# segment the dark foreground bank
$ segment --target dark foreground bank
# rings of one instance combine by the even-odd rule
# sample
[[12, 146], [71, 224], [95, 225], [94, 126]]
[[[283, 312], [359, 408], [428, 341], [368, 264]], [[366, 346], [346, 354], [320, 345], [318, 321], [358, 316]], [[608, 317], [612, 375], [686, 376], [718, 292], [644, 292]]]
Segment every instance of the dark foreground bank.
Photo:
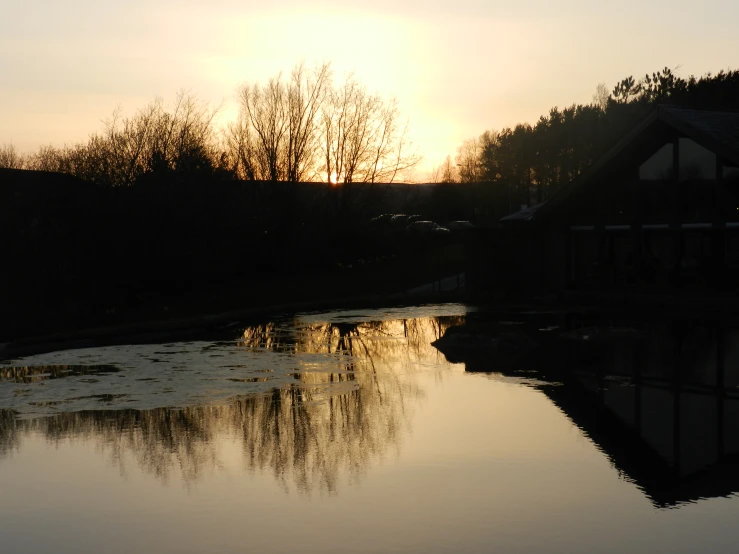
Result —
[[381, 228], [371, 223], [373, 215], [391, 210], [419, 214], [442, 221], [467, 218], [473, 202], [454, 198], [470, 191], [434, 190], [404, 186], [376, 185], [338, 190], [312, 183], [249, 183], [216, 179], [195, 182], [155, 181], [123, 189], [101, 188], [71, 176], [47, 172], [0, 170], [0, 250], [4, 262], [0, 277], [3, 316], [0, 320], [0, 343], [36, 336], [233, 311], [399, 293], [449, 275], [484, 266], [487, 238], [480, 233], [449, 234], [445, 236], [412, 236], [401, 229]]

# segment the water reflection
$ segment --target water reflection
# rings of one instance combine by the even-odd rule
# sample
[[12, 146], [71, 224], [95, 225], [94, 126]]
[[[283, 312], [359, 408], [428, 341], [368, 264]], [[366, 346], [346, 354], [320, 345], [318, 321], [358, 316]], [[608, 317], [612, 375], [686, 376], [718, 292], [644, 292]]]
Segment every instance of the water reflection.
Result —
[[[555, 340], [553, 325], [524, 325], [542, 356], [508, 367], [495, 366], [501, 360], [482, 357], [466, 369], [488, 369], [479, 375], [448, 364], [431, 344], [465, 312], [458, 307], [418, 314], [367, 312], [306, 315], [230, 332], [214, 341], [79, 351], [17, 360], [6, 367], [112, 364], [119, 372], [94, 376], [100, 383], [80, 382], [90, 376], [72, 376], [27, 383], [0, 380], [0, 408], [16, 405], [18, 409], [0, 411], [0, 534], [7, 552], [80, 552], [80, 540], [89, 551], [239, 552], [248, 544], [252, 550], [274, 552], [485, 552], [492, 548], [504, 552], [695, 552], [710, 543], [712, 552], [734, 552], [736, 543], [736, 500], [715, 499], [679, 510], [654, 510], [653, 505], [665, 507], [737, 491], [729, 458], [731, 404], [732, 331], [692, 325], [677, 347], [673, 326], [662, 324], [636, 326], [630, 342]], [[713, 436], [715, 426], [725, 425], [723, 459], [693, 472], [683, 453], [695, 457], [693, 437]], [[38, 417], [24, 398], [13, 404], [18, 389], [34, 399], [92, 397], [87, 403], [101, 409], [78, 409], [81, 401], [57, 404], [49, 417]], [[696, 402], [685, 395], [723, 399], [726, 418], [714, 419], [698, 414], [697, 422], [711, 424], [693, 433], [686, 424], [696, 415]], [[650, 440], [677, 436], [683, 459], [669, 461], [675, 443], [666, 444], [667, 459]], [[685, 362], [676, 388], [669, 370], [675, 359]], [[714, 373], [717, 359], [728, 369], [721, 379]], [[721, 398], [713, 393], [720, 379], [727, 390]], [[175, 393], [158, 395], [166, 383]], [[347, 481], [360, 479], [363, 486], [347, 486]], [[126, 393], [128, 400], [104, 396]], [[647, 388], [663, 395], [661, 404]], [[279, 494], [281, 488], [304, 494]], [[710, 442], [704, 453], [717, 453]], [[510, 340], [507, 347], [527, 342]]]
[[[362, 476], [372, 465], [400, 450], [417, 403], [425, 393], [416, 383], [413, 374], [428, 365], [445, 365], [441, 356], [430, 345], [446, 328], [462, 320], [460, 315], [384, 321], [343, 321], [305, 322], [298, 318], [245, 328], [236, 341], [223, 341], [215, 345], [220, 353], [225, 346], [250, 353], [271, 352], [281, 356], [271, 358], [272, 368], [258, 367], [259, 377], [224, 377], [242, 387], [242, 393], [225, 401], [204, 404], [138, 409], [64, 411], [64, 400], [54, 407], [63, 412], [48, 417], [20, 418], [14, 410], [0, 410], [0, 458], [20, 448], [26, 436], [41, 436], [52, 443], [92, 440], [124, 473], [131, 458], [139, 468], [165, 481], [175, 477], [190, 483], [219, 468], [237, 450], [241, 465], [251, 471], [269, 471], [286, 490], [336, 492], [342, 471], [354, 480]], [[18, 367], [3, 368], [4, 374], [24, 379], [26, 375], [54, 375], [51, 366], [29, 367], [20, 372]], [[63, 398], [73, 404], [79, 381], [74, 381]], [[64, 368], [57, 375], [84, 375], [84, 371]], [[109, 366], [89, 366], [89, 372], [100, 371]], [[137, 376], [138, 386], [152, 378]], [[271, 389], [255, 388], [270, 380]]]
[[[552, 329], [541, 322], [522, 321], [520, 326], [537, 344], [534, 355], [525, 358], [526, 364], [497, 367], [496, 375], [534, 378], [528, 382], [539, 387], [607, 456], [623, 478], [636, 484], [657, 507], [670, 507], [704, 498], [733, 495], [739, 488], [739, 330], [724, 322], [668, 321], [634, 322], [613, 326], [590, 325], [573, 330], [559, 329], [559, 341], [552, 341]], [[489, 348], [451, 349], [452, 359], [466, 363], [467, 371], [491, 371]], [[552, 381], [562, 380], [564, 386], [553, 386]]]
[[[739, 389], [739, 335], [735, 329], [722, 322], [673, 321], [644, 324], [637, 327], [638, 335], [604, 344], [594, 357], [591, 352], [589, 364], [583, 364], [571, 375], [574, 383], [594, 400], [596, 411], [566, 411], [582, 427], [595, 428], [594, 436], [608, 435], [611, 443], [602, 443], [616, 465], [624, 470], [657, 505], [666, 506], [712, 496], [727, 496], [739, 490]], [[563, 406], [560, 398], [552, 396], [553, 400]]]
[[337, 321], [313, 323], [298, 323], [292, 327], [273, 323], [245, 328], [240, 344], [246, 347], [293, 354], [310, 353], [342, 353], [348, 355], [361, 354], [362, 361], [371, 363], [375, 360], [394, 363], [420, 361], [427, 358], [439, 359], [437, 351], [429, 345], [438, 339], [451, 327], [459, 325], [466, 319], [461, 315], [439, 315], [434, 317], [375, 321]]
[[402, 436], [409, 423], [404, 398], [413, 398], [420, 391], [399, 383], [359, 383], [355, 390], [333, 396], [326, 402], [312, 402], [315, 396], [312, 390], [289, 389], [275, 390], [271, 395], [236, 400], [227, 406], [193, 407], [177, 409], [98, 411], [76, 412], [35, 419], [16, 419], [12, 412], [3, 411], [0, 435], [0, 456], [20, 447], [23, 436], [39, 434], [52, 443], [93, 439], [124, 471], [127, 458], [132, 456], [139, 468], [166, 481], [174, 474], [189, 484], [220, 466], [224, 440], [235, 441], [240, 449], [244, 467], [250, 470], [269, 470], [286, 489], [293, 487], [302, 492], [318, 489], [325, 492], [335, 492], [340, 468], [348, 469], [352, 477], [358, 477], [390, 451], [400, 447]]
[[[429, 317], [378, 319], [375, 313], [324, 314], [279, 320], [246, 328], [217, 342], [140, 346], [135, 360], [124, 363], [103, 363], [113, 351], [60, 353], [56, 364], [33, 365], [33, 358], [0, 367], [0, 383], [6, 403], [22, 408], [0, 410], [0, 458], [21, 448], [25, 436], [41, 436], [53, 444], [69, 441], [94, 441], [123, 471], [130, 462], [163, 480], [177, 478], [191, 484], [238, 454], [239, 465], [251, 471], [270, 472], [286, 490], [336, 492], [343, 470], [354, 480], [384, 458], [399, 451], [410, 429], [415, 409], [426, 394], [414, 376], [420, 371], [450, 368], [444, 357], [432, 344], [466, 319], [460, 307]], [[479, 349], [459, 343], [450, 360], [465, 363], [468, 371], [486, 371], [496, 380], [526, 384], [541, 391], [604, 452], [622, 477], [636, 484], [656, 506], [666, 507], [701, 498], [729, 495], [739, 490], [736, 461], [739, 450], [739, 330], [721, 323], [663, 322], [604, 328], [583, 326], [575, 331], [528, 320], [494, 325], [508, 338], [504, 346], [525, 350], [526, 356], [510, 360], [499, 355], [500, 344]], [[170, 371], [188, 384], [189, 395], [161, 395], [165, 385], [177, 393]], [[25, 409], [57, 412], [46, 418]], [[53, 384], [54, 395], [42, 392]]]

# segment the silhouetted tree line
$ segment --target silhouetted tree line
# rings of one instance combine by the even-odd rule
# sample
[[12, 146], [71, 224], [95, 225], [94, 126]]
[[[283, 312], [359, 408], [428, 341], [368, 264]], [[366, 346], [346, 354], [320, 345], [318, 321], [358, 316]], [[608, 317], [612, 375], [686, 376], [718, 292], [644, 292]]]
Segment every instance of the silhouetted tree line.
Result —
[[[216, 125], [217, 111], [184, 91], [171, 104], [158, 99], [129, 117], [116, 110], [86, 141], [61, 147], [45, 146], [25, 156], [11, 144], [0, 147], [0, 247], [6, 263], [0, 274], [0, 293], [7, 317], [0, 325], [0, 335], [13, 337], [54, 328], [58, 321], [89, 325], [116, 317], [115, 313], [169, 303], [167, 297], [238, 282], [258, 292], [263, 283], [290, 276], [296, 281], [315, 272], [336, 272], [359, 261], [386, 257], [396, 252], [389, 242], [360, 228], [380, 211], [388, 185], [420, 160], [410, 143], [396, 100], [373, 94], [353, 76], [335, 81], [328, 63], [311, 69], [298, 64], [288, 76], [278, 75], [265, 83], [247, 83], [238, 90], [239, 107], [237, 119], [224, 127]], [[344, 184], [336, 187], [320, 186], [320, 181]]]
[[61, 147], [43, 146], [30, 155], [20, 155], [12, 144], [0, 146], [0, 168], [29, 169], [66, 173], [98, 185], [116, 187], [166, 182], [194, 182], [204, 184], [217, 180], [286, 181], [291, 182], [320, 181], [337, 183], [368, 182], [393, 182], [403, 172], [413, 167], [420, 159], [410, 142], [395, 99], [388, 100], [370, 92], [352, 75], [339, 85], [334, 83], [329, 63], [309, 70], [299, 63], [286, 80], [281, 73], [264, 84], [247, 83], [238, 90], [239, 108], [237, 120], [218, 130], [213, 122], [218, 111], [182, 91], [170, 106], [158, 99], [128, 118], [117, 111], [104, 122], [103, 130], [92, 134], [86, 142]]
[[604, 84], [599, 85], [591, 104], [576, 104], [562, 109], [554, 107], [533, 125], [525, 123], [497, 131], [487, 130], [479, 137], [465, 141], [458, 150], [456, 173], [448, 160], [440, 168], [445, 181], [451, 179], [461, 182], [487, 182], [507, 190], [514, 208], [519, 203], [535, 203], [545, 200], [578, 175], [608, 149], [654, 107], [661, 104], [696, 108], [739, 109], [739, 71], [732, 70], [701, 76], [679, 77], [668, 67], [637, 80], [632, 75], [619, 82], [609, 94]]
[[103, 131], [92, 134], [86, 142], [59, 148], [50, 145], [42, 146], [34, 153], [25, 156], [19, 155], [11, 144], [0, 151], [0, 167], [56, 172], [75, 176], [97, 185], [116, 187], [133, 185], [166, 176], [173, 180], [190, 180], [210, 178], [218, 172], [228, 173], [228, 167], [223, 153], [219, 151], [218, 136], [212, 122], [216, 112], [182, 91], [171, 106], [167, 106], [161, 99], [157, 99], [131, 117], [123, 117], [118, 110], [104, 122]]

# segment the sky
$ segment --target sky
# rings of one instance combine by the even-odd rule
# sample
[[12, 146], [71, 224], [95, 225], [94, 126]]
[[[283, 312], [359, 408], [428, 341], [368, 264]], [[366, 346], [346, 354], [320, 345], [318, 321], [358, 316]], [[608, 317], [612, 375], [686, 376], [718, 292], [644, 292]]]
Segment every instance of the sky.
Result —
[[124, 3], [101, 0], [5, 0], [0, 21], [0, 145], [11, 143], [24, 153], [46, 144], [62, 145], [86, 140], [118, 108], [130, 116], [158, 96], [171, 102], [181, 89], [220, 109], [220, 122], [230, 121], [236, 111], [236, 90], [244, 83], [263, 82], [303, 61], [309, 66], [330, 61], [337, 81], [352, 72], [371, 91], [398, 98], [401, 112], [410, 122], [411, 139], [423, 155], [420, 173], [440, 164], [465, 140], [485, 131], [537, 120], [552, 107], [590, 102], [599, 82], [610, 88], [629, 74], [637, 78], [667, 66], [683, 77], [739, 67], [739, 1], [622, 0], [618, 3], [577, 0], [340, 0], [318, 2], [230, 0], [130, 0]]

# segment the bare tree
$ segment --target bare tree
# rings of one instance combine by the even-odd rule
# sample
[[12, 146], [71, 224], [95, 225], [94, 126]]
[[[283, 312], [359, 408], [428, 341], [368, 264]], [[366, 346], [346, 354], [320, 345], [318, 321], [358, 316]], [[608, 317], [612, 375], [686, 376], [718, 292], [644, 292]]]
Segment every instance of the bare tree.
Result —
[[300, 63], [293, 70], [287, 82], [279, 75], [263, 85], [245, 84], [239, 91], [240, 111], [238, 119], [226, 130], [226, 143], [232, 166], [241, 178], [292, 182], [318, 179], [340, 183], [392, 181], [402, 172], [415, 166], [421, 158], [412, 149], [407, 132], [407, 125], [401, 122], [396, 99], [386, 101], [377, 95], [371, 94], [351, 75], [339, 86], [333, 86], [329, 63], [309, 71]]
[[456, 158], [456, 162], [459, 169], [459, 174], [460, 182], [465, 183], [479, 182], [481, 179], [480, 157], [482, 152], [482, 147], [481, 140], [477, 138], [472, 138], [464, 141], [458, 149], [458, 153]]
[[[102, 132], [91, 135], [87, 142], [59, 148], [44, 145], [24, 163], [33, 168], [69, 173], [99, 184], [111, 186], [129, 186], [152, 174], [171, 173], [182, 175], [223, 167], [242, 179], [296, 182], [321, 179], [336, 182], [390, 183], [415, 166], [421, 159], [408, 137], [408, 124], [401, 119], [397, 101], [369, 93], [354, 77], [350, 77], [339, 87], [333, 85], [329, 63], [309, 70], [299, 63], [285, 80], [280, 73], [265, 84], [246, 84], [238, 91], [240, 106], [238, 118], [217, 138], [212, 121], [218, 109], [212, 110], [187, 93], [181, 91], [170, 107], [159, 98], [130, 117], [124, 117], [118, 109], [105, 121]], [[5, 146], [5, 157], [10, 159], [10, 148]]]
[[144, 174], [156, 172], [182, 173], [195, 171], [205, 166], [212, 168], [216, 163], [217, 152], [213, 121], [217, 112], [182, 90], [169, 110], [161, 99], [157, 99], [131, 118], [120, 118], [116, 112], [112, 119], [107, 121], [104, 138], [107, 142], [111, 161], [111, 182], [117, 185], [126, 186], [134, 183]]
[[248, 177], [280, 181], [301, 181], [313, 176], [319, 114], [324, 102], [326, 89], [330, 82], [330, 64], [324, 64], [311, 71], [306, 70], [303, 64], [299, 64], [293, 70], [287, 84], [283, 80], [281, 74], [269, 80], [266, 85], [246, 84], [239, 90], [240, 110], [239, 120], [230, 127], [228, 135], [232, 155], [239, 164], [240, 172]]
[[452, 183], [457, 182], [457, 173], [456, 169], [451, 160], [451, 156], [447, 155], [447, 156], [441, 167], [440, 178], [440, 182], [445, 183]]
[[288, 121], [286, 113], [285, 91], [280, 76], [269, 80], [266, 86], [252, 85], [245, 85], [240, 92], [241, 108], [248, 123], [255, 133], [256, 143], [257, 165], [262, 166], [266, 171], [266, 178], [274, 181], [285, 180], [284, 162], [282, 158], [284, 138], [287, 132]]
[[153, 121], [160, 106], [161, 101], [157, 100], [146, 108], [140, 111], [132, 118], [121, 118], [119, 109], [115, 111], [110, 119], [104, 122], [105, 128], [102, 136], [109, 161], [107, 168], [107, 179], [112, 186], [130, 186], [148, 169], [147, 150], [151, 142], [150, 137], [152, 133]]
[[259, 151], [256, 141], [255, 133], [247, 116], [241, 110], [236, 121], [228, 125], [225, 131], [225, 144], [230, 166], [238, 178], [249, 180], [267, 180], [268, 176], [266, 168], [260, 163], [262, 158], [258, 155]]
[[322, 114], [322, 156], [324, 160], [323, 172], [326, 182], [352, 182], [362, 163], [367, 161], [370, 144], [373, 138], [369, 122], [377, 117], [381, 108], [381, 100], [368, 94], [351, 75], [340, 88], [333, 88]]
[[408, 132], [409, 126], [408, 121], [401, 122], [397, 99], [393, 98], [383, 109], [379, 126], [379, 138], [376, 142], [373, 149], [373, 157], [370, 162], [370, 166], [365, 178], [365, 182], [377, 182], [392, 183], [401, 174], [415, 167], [423, 158], [409, 139]]
[[318, 136], [319, 114], [325, 103], [326, 91], [329, 86], [331, 77], [329, 63], [318, 67], [312, 72], [305, 71], [303, 63], [293, 69], [287, 95], [289, 122], [287, 152], [287, 180], [293, 182], [305, 180], [309, 172], [313, 170]]
[[62, 150], [51, 145], [42, 145], [36, 152], [28, 156], [27, 161], [27, 168], [40, 171], [61, 171], [64, 164], [63, 159], [64, 154]]
[[434, 183], [453, 183], [458, 182], [457, 175], [457, 170], [451, 159], [451, 156], [447, 155], [447, 156], [440, 166], [433, 168], [431, 175], [431, 181]]
[[67, 173], [101, 185], [114, 186], [129, 186], [135, 183], [144, 175], [156, 172], [168, 172], [195, 173], [203, 167], [212, 168], [217, 164], [217, 152], [213, 121], [216, 112], [184, 91], [179, 93], [171, 107], [167, 107], [161, 99], [157, 99], [131, 117], [122, 117], [120, 110], [115, 110], [110, 118], [104, 121], [103, 132], [91, 135], [87, 142], [61, 148], [43, 146], [34, 154], [28, 157], [28, 168]]
[[408, 136], [407, 123], [401, 123], [397, 99], [386, 101], [377, 95], [371, 94], [351, 75], [342, 86], [332, 88], [322, 114], [322, 127], [321, 154], [324, 161], [322, 172], [328, 182], [344, 183], [363, 182], [393, 182], [399, 174], [417, 165], [421, 158], [413, 148]]
[[9, 144], [4, 144], [0, 146], [0, 168], [17, 169], [23, 169], [26, 165], [26, 157], [19, 153], [14, 145], [11, 143]]
[[608, 102], [610, 97], [610, 93], [608, 89], [604, 83], [599, 83], [596, 88], [595, 92], [592, 99], [592, 104], [602, 111], [605, 111], [608, 106]]

